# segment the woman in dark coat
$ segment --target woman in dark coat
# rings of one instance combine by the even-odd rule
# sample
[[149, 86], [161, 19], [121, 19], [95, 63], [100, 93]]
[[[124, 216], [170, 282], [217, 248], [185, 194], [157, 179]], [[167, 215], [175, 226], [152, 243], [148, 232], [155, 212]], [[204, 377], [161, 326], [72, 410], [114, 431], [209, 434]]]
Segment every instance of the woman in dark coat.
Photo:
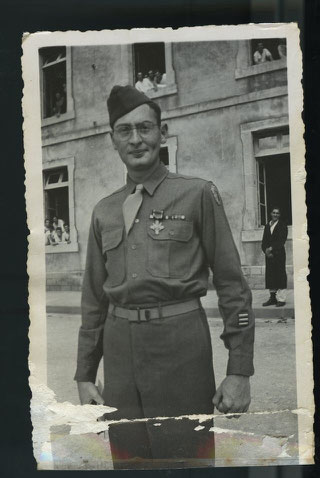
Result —
[[287, 238], [288, 230], [287, 225], [280, 220], [280, 208], [273, 208], [271, 214], [271, 221], [265, 225], [262, 243], [262, 249], [265, 254], [266, 266], [265, 279], [266, 283], [266, 287], [270, 292], [270, 297], [268, 301], [262, 304], [264, 306], [274, 305], [280, 307], [285, 305], [285, 294], [287, 286], [286, 263], [285, 243]]

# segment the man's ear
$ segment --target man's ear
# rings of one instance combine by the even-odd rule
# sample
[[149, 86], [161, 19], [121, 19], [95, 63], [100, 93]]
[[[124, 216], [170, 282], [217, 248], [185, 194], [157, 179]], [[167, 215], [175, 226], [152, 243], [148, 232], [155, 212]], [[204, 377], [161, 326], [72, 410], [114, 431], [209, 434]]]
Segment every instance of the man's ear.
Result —
[[116, 151], [118, 149], [115, 143], [114, 138], [114, 134], [112, 130], [111, 133], [110, 133], [113, 146]]
[[160, 129], [161, 133], [161, 144], [165, 144], [168, 136], [168, 126], [165, 122], [165, 124], [162, 124]]

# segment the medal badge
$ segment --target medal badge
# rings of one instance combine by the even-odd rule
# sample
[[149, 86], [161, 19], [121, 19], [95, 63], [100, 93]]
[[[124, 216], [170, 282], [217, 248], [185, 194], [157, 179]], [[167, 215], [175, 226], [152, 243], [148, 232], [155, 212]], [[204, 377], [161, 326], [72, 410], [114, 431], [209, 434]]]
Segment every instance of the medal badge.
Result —
[[156, 235], [160, 235], [159, 234], [165, 227], [162, 222], [164, 220], [170, 220], [174, 221], [179, 220], [183, 220], [183, 222], [186, 218], [187, 217], [183, 214], [179, 214], [165, 215], [164, 217], [164, 211], [162, 210], [152, 210], [152, 212], [150, 215], [150, 219], [152, 219], [155, 221], [150, 225], [150, 229], [152, 229]]
[[163, 210], [159, 211], [157, 210], [153, 210], [151, 216], [150, 214], [150, 219], [152, 219], [155, 221], [150, 225], [150, 229], [152, 229], [156, 235], [159, 235], [160, 231], [164, 230], [164, 226], [161, 221], [163, 220], [164, 211]]

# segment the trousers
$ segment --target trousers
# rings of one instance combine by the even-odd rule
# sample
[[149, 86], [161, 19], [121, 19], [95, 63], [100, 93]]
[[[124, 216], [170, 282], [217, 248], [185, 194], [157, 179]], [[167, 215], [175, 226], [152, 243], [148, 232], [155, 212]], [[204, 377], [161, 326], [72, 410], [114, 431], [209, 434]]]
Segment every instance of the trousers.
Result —
[[286, 289], [270, 289], [269, 292], [272, 293], [276, 293], [276, 297], [278, 301], [283, 302], [285, 302], [286, 298]]
[[[105, 379], [104, 396], [105, 404], [118, 409], [106, 417], [110, 420], [129, 419], [129, 422], [114, 424], [109, 427], [109, 436], [114, 468], [156, 468], [194, 466], [212, 466], [214, 458], [214, 433], [209, 431], [213, 424], [212, 418], [201, 422], [187, 418], [174, 419], [184, 415], [213, 414], [212, 400], [215, 390], [211, 341], [208, 323], [204, 309], [200, 309], [172, 317], [156, 319], [148, 322], [132, 322], [109, 314], [106, 320], [104, 330], [104, 369]], [[135, 421], [135, 419], [149, 419], [142, 421]]]

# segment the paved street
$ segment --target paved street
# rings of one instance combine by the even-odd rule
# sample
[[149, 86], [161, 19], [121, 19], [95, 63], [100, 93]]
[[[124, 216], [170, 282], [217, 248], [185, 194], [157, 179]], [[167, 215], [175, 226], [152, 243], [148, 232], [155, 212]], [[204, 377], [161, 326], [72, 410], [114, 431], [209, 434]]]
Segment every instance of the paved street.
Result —
[[[252, 403], [249, 411], [278, 411], [281, 413], [253, 415], [248, 414], [238, 419], [227, 419], [222, 416], [215, 420], [215, 427], [251, 432], [257, 435], [285, 438], [291, 436], [289, 442], [293, 447], [297, 440], [297, 417], [289, 411], [280, 412], [284, 410], [296, 409], [295, 355], [294, 336], [294, 320], [289, 319], [285, 322], [280, 322], [276, 319], [258, 319], [256, 327], [255, 366], [256, 372], [251, 380], [252, 392]], [[77, 341], [77, 335], [81, 316], [68, 314], [48, 314], [48, 385], [56, 394], [58, 402], [69, 401], [75, 404], [79, 403], [77, 394], [76, 385], [73, 379], [75, 368]], [[214, 354], [214, 364], [217, 385], [222, 380], [226, 369], [227, 353], [219, 336], [222, 331], [222, 320], [210, 318], [209, 322]], [[217, 440], [216, 456], [222, 455], [226, 446], [226, 440]], [[102, 372], [100, 368], [98, 376], [102, 382]]]

